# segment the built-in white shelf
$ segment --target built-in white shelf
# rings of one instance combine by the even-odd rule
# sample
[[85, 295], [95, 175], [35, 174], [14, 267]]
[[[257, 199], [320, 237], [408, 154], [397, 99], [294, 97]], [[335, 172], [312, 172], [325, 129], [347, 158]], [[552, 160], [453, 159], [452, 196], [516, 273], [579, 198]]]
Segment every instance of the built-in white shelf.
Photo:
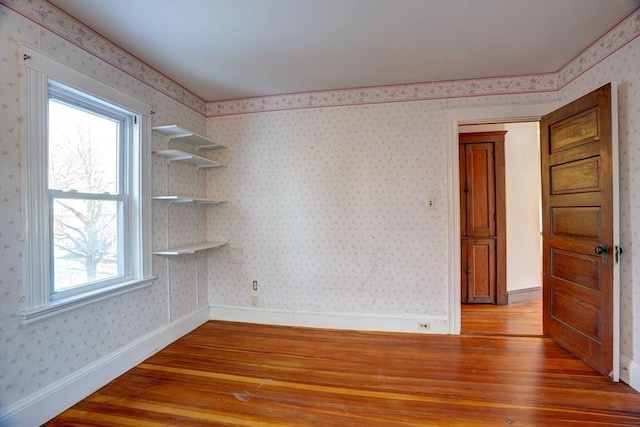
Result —
[[155, 131], [163, 135], [168, 136], [170, 140], [174, 140], [178, 142], [183, 142], [194, 146], [196, 150], [205, 149], [222, 149], [226, 147], [213, 141], [208, 138], [176, 125], [164, 125], [162, 126], [158, 126], [151, 128]]
[[167, 159], [169, 162], [174, 161], [180, 161], [195, 165], [197, 169], [206, 168], [223, 167], [224, 165], [218, 162], [186, 152], [179, 150], [158, 150], [153, 152], [153, 154]]
[[221, 242], [207, 242], [199, 243], [191, 245], [169, 248], [162, 250], [158, 250], [153, 252], [154, 255], [176, 256], [181, 255], [189, 254], [193, 254], [197, 252], [221, 247], [227, 244], [227, 242]]
[[161, 195], [157, 196], [153, 196], [152, 199], [157, 200], [162, 200], [166, 201], [170, 203], [184, 203], [207, 204], [216, 204], [225, 203], [226, 201], [214, 199], [201, 198], [180, 196], [170, 195]]

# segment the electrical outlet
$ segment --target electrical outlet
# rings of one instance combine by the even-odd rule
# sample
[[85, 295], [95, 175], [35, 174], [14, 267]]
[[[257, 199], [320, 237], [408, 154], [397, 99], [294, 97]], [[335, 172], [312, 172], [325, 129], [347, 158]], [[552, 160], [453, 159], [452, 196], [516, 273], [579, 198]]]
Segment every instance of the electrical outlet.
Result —
[[256, 280], [255, 279], [252, 283], [252, 289], [255, 291], [259, 290], [258, 289], [258, 281]]
[[258, 296], [256, 295], [252, 295], [251, 298], [251, 305], [255, 307], [259, 306], [258, 305]]
[[418, 329], [421, 330], [431, 330], [431, 327], [430, 322], [421, 322], [419, 323], [418, 324]]

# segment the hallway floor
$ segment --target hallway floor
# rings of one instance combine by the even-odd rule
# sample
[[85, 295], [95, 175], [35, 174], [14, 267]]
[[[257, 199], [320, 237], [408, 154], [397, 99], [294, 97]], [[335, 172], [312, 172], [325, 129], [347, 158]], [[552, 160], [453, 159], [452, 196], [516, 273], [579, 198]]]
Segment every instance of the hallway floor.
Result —
[[462, 335], [491, 335], [514, 336], [542, 336], [542, 301], [537, 301], [522, 304], [506, 305], [462, 304], [461, 329]]

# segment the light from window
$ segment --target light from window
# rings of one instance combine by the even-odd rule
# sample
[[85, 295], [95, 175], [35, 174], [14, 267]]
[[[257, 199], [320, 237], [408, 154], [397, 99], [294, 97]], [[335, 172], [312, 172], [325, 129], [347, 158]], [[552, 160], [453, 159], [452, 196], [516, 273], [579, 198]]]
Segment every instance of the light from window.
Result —
[[128, 140], [133, 133], [126, 129], [134, 122], [135, 114], [67, 87], [50, 79], [48, 86], [48, 182], [51, 211], [50, 234], [52, 286], [52, 298], [69, 295], [74, 288], [101, 286], [105, 281], [117, 279], [125, 274], [123, 261], [126, 257], [123, 230], [126, 202], [128, 195], [124, 184], [125, 156], [126, 148], [134, 142]]

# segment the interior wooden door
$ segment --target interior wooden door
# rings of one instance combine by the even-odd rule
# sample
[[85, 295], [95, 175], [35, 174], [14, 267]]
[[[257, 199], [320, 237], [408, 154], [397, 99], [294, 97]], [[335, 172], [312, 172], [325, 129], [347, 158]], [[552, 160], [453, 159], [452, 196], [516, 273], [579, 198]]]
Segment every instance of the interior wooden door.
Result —
[[504, 136], [506, 132], [498, 132], [466, 133], [460, 134], [460, 190], [461, 212], [461, 302], [466, 303], [506, 303], [506, 284], [499, 279], [507, 275], [504, 266], [505, 255], [504, 198]]
[[607, 85], [543, 117], [541, 121], [542, 184], [543, 188], [543, 286], [544, 304], [543, 327], [545, 334], [603, 374], [618, 377], [614, 365], [613, 303], [614, 299], [614, 266], [617, 256], [614, 252], [614, 200], [612, 132], [611, 86]]

